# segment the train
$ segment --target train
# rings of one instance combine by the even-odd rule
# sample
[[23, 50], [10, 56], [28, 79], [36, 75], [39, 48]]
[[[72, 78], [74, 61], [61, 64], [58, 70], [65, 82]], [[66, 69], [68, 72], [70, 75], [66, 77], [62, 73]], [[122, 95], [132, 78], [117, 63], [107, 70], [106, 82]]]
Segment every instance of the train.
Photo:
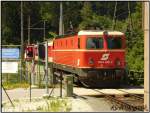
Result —
[[[123, 78], [126, 76], [126, 62], [125, 58], [126, 40], [125, 34], [119, 31], [109, 31], [103, 30], [105, 31], [97, 30], [82, 30], [77, 33], [73, 34], [58, 36], [53, 39], [48, 41], [48, 62], [52, 64], [52, 69], [53, 67], [54, 72], [61, 72], [69, 74], [72, 74], [74, 78], [74, 82], [78, 83], [79, 82], [83, 85], [87, 87], [112, 87], [119, 86], [122, 82]], [[44, 59], [45, 57], [44, 46], [37, 47], [37, 44], [30, 44], [32, 45], [27, 45], [25, 49], [25, 57], [26, 61], [31, 59], [38, 60], [38, 56], [39, 56]], [[29, 55], [29, 53], [31, 54], [33, 55]]]

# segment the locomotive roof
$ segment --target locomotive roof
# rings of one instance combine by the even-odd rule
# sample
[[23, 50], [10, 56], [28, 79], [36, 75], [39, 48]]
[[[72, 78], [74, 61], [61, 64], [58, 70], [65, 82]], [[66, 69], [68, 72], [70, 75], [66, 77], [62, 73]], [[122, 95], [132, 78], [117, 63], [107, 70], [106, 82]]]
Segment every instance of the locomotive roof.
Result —
[[[78, 34], [79, 35], [104, 35], [102, 34], [106, 31], [94, 30], [81, 30], [83, 31], [79, 31]], [[124, 35], [124, 33], [117, 31], [107, 31], [108, 33], [108, 35]]]

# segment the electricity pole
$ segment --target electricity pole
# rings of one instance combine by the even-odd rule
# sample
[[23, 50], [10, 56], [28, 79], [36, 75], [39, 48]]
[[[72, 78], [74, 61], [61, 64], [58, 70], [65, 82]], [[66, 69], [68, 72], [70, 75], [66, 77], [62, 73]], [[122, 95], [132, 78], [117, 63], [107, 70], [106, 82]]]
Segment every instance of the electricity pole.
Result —
[[60, 13], [59, 26], [59, 35], [63, 35], [64, 34], [63, 31], [63, 6], [61, 1], [60, 4]]
[[149, 110], [149, 12], [150, 14], [149, 9], [149, 2], [143, 2], [144, 6], [144, 16], [143, 14], [144, 18], [144, 111], [148, 112]]

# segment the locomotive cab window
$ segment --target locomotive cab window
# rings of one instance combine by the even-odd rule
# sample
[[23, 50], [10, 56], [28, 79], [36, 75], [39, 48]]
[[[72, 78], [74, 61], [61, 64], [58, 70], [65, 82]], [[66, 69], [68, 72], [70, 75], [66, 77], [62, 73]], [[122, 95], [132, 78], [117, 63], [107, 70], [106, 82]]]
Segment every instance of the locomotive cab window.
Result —
[[97, 37], [89, 37], [91, 38], [87, 38], [86, 44], [86, 48], [89, 49], [102, 49], [103, 47], [103, 38]]
[[109, 37], [105, 40], [107, 40], [108, 49], [121, 49], [122, 47], [122, 39], [119, 37]]

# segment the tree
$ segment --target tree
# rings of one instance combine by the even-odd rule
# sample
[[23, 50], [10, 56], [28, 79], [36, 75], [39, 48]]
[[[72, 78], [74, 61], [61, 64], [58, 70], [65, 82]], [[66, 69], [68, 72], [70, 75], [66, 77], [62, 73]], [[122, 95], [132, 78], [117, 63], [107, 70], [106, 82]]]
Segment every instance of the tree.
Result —
[[142, 4], [141, 2], [137, 2], [136, 8], [136, 12], [132, 14], [133, 25], [134, 25], [130, 32], [129, 33], [127, 32], [128, 49], [127, 50], [128, 54], [127, 52], [127, 61], [130, 69], [137, 70], [144, 70], [144, 36], [142, 28]]
[[[20, 31], [20, 25], [19, 21], [15, 21], [20, 19], [18, 19], [19, 15], [19, 8], [17, 9], [16, 7], [18, 6], [19, 2], [2, 2], [2, 13], [3, 11], [2, 16], [2, 44], [20, 44], [20, 34], [19, 29]], [[15, 33], [14, 31], [15, 29]]]
[[79, 25], [79, 29], [92, 29], [89, 27], [93, 27], [99, 29], [103, 29], [107, 30], [105, 29], [110, 29], [112, 21], [111, 21], [109, 17], [97, 15], [96, 12], [95, 14], [92, 8], [92, 4], [89, 2], [84, 2], [84, 5], [82, 9], [81, 10], [81, 15], [82, 21]]

